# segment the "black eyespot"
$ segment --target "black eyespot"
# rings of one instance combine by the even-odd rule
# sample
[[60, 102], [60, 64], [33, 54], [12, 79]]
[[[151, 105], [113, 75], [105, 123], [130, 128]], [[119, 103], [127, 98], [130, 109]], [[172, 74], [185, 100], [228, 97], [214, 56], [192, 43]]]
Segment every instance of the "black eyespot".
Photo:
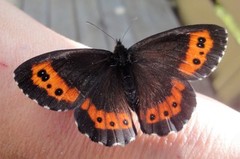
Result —
[[154, 120], [156, 117], [154, 114], [150, 114], [150, 120]]
[[177, 107], [177, 103], [175, 102], [173, 102], [172, 105], [175, 109]]
[[102, 118], [101, 117], [97, 117], [97, 120], [100, 124], [102, 122]]
[[44, 82], [48, 80], [50, 77], [48, 74], [43, 75], [41, 78], [43, 82], [44, 80]]
[[197, 47], [202, 48], [206, 47], [205, 46], [204, 43], [197, 43]]
[[110, 123], [110, 126], [114, 127], [115, 124], [112, 120]]
[[168, 116], [169, 114], [169, 112], [168, 111], [164, 111], [163, 115], [164, 113], [164, 116]]
[[195, 58], [194, 57], [193, 62], [196, 66], [197, 65], [201, 64], [201, 61], [199, 59]]
[[40, 69], [42, 70], [38, 71], [37, 75], [38, 77], [42, 77], [42, 76], [46, 75], [46, 70], [44, 69]]
[[51, 88], [53, 86], [51, 84], [47, 84], [47, 88]]
[[55, 91], [55, 95], [59, 96], [63, 94], [63, 90], [61, 88], [57, 88]]
[[199, 37], [198, 40], [201, 44], [202, 43], [206, 42], [206, 38], [202, 37]]
[[128, 121], [125, 119], [124, 118], [123, 123], [124, 125], [128, 125]]

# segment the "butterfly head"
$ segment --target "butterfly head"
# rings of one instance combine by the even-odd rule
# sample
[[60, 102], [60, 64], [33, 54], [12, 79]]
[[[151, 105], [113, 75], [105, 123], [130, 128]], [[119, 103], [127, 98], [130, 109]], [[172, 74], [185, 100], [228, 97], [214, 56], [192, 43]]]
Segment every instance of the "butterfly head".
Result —
[[125, 48], [122, 43], [120, 39], [116, 39], [116, 44], [115, 49], [119, 47], [124, 47]]
[[123, 66], [127, 65], [130, 61], [129, 55], [126, 47], [122, 44], [121, 40], [116, 40], [116, 45], [114, 49], [114, 51], [112, 57], [113, 61], [113, 65], [118, 66]]

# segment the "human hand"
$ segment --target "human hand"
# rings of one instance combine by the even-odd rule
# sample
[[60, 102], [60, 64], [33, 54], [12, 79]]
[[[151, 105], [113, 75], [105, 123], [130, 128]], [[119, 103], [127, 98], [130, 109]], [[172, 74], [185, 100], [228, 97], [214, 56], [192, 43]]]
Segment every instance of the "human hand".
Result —
[[20, 64], [30, 58], [43, 53], [58, 49], [69, 48], [84, 47], [85, 46], [68, 39], [48, 29], [30, 18], [4, 1], [0, 1], [0, 49], [0, 81], [1, 85], [0, 96], [0, 120], [1, 124], [0, 129], [0, 157], [3, 158], [238, 158], [240, 155], [240, 127], [238, 127], [240, 120], [240, 114], [224, 105], [210, 98], [197, 94], [197, 106], [193, 114], [191, 119], [181, 131], [177, 133], [172, 133], [165, 137], [152, 136], [142, 134], [139, 129], [139, 134], [135, 141], [123, 147], [113, 147], [109, 148], [95, 143], [80, 133], [74, 123], [73, 111], [63, 112], [60, 113], [44, 109], [23, 95], [16, 85], [12, 76], [15, 68]]

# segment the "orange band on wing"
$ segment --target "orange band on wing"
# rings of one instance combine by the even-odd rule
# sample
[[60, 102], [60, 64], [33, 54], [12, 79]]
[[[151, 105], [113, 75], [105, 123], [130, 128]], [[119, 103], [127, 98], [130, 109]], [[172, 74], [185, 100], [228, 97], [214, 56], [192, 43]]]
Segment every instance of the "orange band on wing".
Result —
[[52, 97], [53, 97], [58, 100], [58, 101], [63, 100], [67, 102], [73, 103], [77, 98], [79, 96], [79, 92], [77, 88], [70, 88], [65, 82], [52, 67], [50, 62], [42, 62], [44, 63], [37, 64], [32, 66], [32, 78], [33, 84], [47, 91], [47, 94]]
[[164, 120], [168, 119], [180, 113], [181, 111], [181, 107], [182, 95], [181, 90], [182, 92], [185, 88], [185, 85], [181, 82], [177, 80], [172, 80], [173, 87], [172, 87], [170, 96], [166, 97], [166, 100], [159, 104], [151, 108], [147, 109], [146, 113], [144, 116], [142, 113], [141, 118], [144, 120], [148, 123], [150, 124], [158, 122]]
[[90, 99], [86, 99], [81, 106], [82, 109], [87, 111], [87, 112], [91, 119], [95, 124], [95, 128], [101, 129], [104, 130], [108, 129], [110, 130], [123, 129], [127, 129], [132, 128], [132, 123], [130, 115], [126, 113], [120, 113], [122, 112], [117, 113], [113, 112], [106, 112], [102, 110], [97, 110], [96, 106], [94, 104], [90, 103]]
[[206, 30], [202, 30], [204, 31], [201, 31], [190, 33], [190, 40], [188, 45], [188, 49], [186, 53], [185, 63], [180, 64], [179, 69], [180, 70], [185, 73], [189, 75], [195, 74], [194, 73], [194, 72], [202, 67], [207, 59], [207, 55], [213, 47], [213, 41], [208, 31]]

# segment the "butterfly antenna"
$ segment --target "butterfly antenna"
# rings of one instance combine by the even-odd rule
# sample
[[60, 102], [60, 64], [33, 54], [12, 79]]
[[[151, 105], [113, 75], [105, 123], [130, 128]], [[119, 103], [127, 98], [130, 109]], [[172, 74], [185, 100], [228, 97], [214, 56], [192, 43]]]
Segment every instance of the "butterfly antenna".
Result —
[[123, 41], [125, 36], [132, 26], [133, 22], [134, 21], [138, 19], [138, 17], [136, 17], [132, 19], [130, 25], [129, 25], [121, 38], [122, 42]]
[[114, 42], [116, 41], [113, 37], [102, 29], [96, 25], [88, 21], [86, 21], [86, 23], [93, 26], [101, 31], [106, 35], [111, 38]]

